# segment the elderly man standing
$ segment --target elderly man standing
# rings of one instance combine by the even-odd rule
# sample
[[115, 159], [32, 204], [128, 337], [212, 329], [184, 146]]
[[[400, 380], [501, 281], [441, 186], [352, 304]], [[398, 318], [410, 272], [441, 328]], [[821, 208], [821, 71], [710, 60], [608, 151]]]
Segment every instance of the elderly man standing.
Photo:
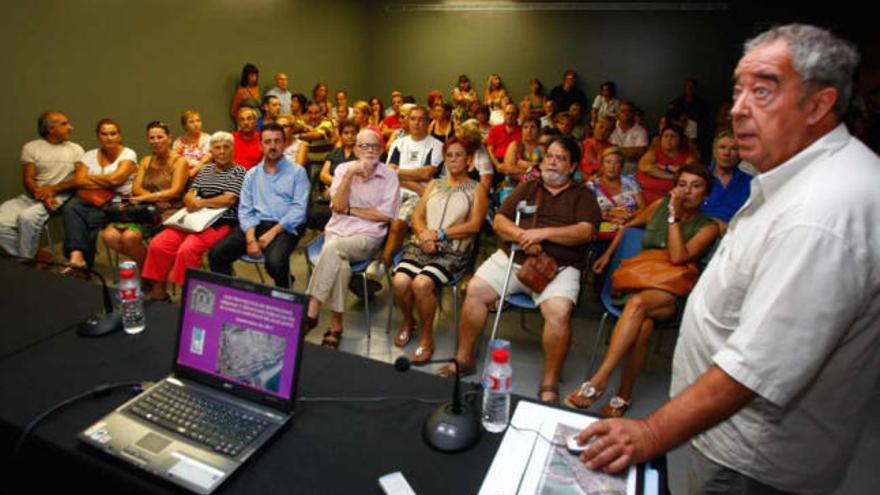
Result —
[[761, 172], [753, 179], [749, 200], [732, 219], [728, 231], [688, 301], [673, 364], [672, 400], [643, 420], [614, 419], [595, 423], [581, 434], [581, 439], [597, 437], [583, 456], [588, 468], [614, 471], [661, 454], [690, 439], [691, 466], [689, 476], [691, 493], [830, 493], [840, 484], [863, 426], [877, 414], [869, 408], [880, 374], [880, 225], [877, 220], [880, 209], [880, 159], [847, 131], [841, 119], [848, 107], [858, 55], [854, 46], [817, 27], [795, 24], [772, 29], [745, 43], [745, 52], [735, 69], [732, 112], [734, 132], [740, 155]]
[[307, 292], [311, 297], [307, 315], [307, 329], [316, 327], [321, 305], [328, 302], [331, 310], [331, 320], [322, 342], [323, 346], [338, 348], [343, 331], [343, 314], [351, 274], [350, 263], [370, 258], [380, 248], [390, 222], [397, 216], [399, 205], [399, 181], [396, 173], [378, 160], [382, 152], [380, 136], [372, 130], [366, 128], [358, 133], [355, 149], [356, 160], [339, 165], [335, 171], [330, 191], [332, 215], [325, 229], [326, 239], [308, 285]]
[[266, 95], [274, 96], [279, 99], [280, 107], [280, 115], [291, 115], [291, 106], [292, 94], [289, 90], [289, 82], [287, 74], [279, 71], [274, 77], [275, 86], [266, 92]]
[[257, 128], [257, 112], [252, 108], [243, 106], [238, 110], [237, 126], [237, 130], [233, 132], [234, 144], [234, 163], [241, 165], [247, 170], [251, 169], [263, 159], [263, 151], [260, 140], [260, 132]]
[[[572, 139], [562, 137], [552, 141], [541, 165], [541, 180], [521, 183], [505, 200], [494, 219], [493, 226], [501, 240], [517, 242], [525, 251], [515, 253], [515, 274], [528, 255], [548, 254], [557, 264], [560, 269], [542, 292], [535, 292], [520, 281], [515, 275], [511, 277], [508, 293], [528, 292], [539, 307], [544, 321], [542, 341], [545, 359], [543, 376], [537, 393], [541, 401], [554, 403], [558, 401], [560, 376], [571, 341], [571, 316], [579, 295], [581, 270], [585, 268], [585, 249], [601, 221], [601, 212], [592, 191], [571, 179], [580, 162], [580, 147]], [[489, 307], [497, 301], [502, 291], [510, 254], [504, 246], [481, 265], [468, 285], [467, 295], [462, 307], [462, 315], [456, 359], [462, 367], [461, 372], [467, 374], [475, 372], [474, 349], [487, 319]], [[523, 215], [519, 227], [515, 223], [517, 205], [521, 200], [538, 207], [535, 214]], [[442, 377], [455, 372], [451, 365], [438, 371]]]
[[284, 157], [285, 137], [284, 129], [277, 124], [267, 124], [259, 134], [264, 157], [260, 163], [246, 174], [241, 189], [238, 210], [239, 226], [233, 229], [209, 251], [210, 270], [232, 276], [232, 264], [246, 253], [253, 258], [264, 258], [266, 269], [278, 287], [290, 288], [292, 282], [290, 274], [290, 256], [297, 244], [306, 220], [306, 208], [309, 197], [310, 185], [305, 169], [299, 165], [289, 161]]
[[70, 196], [65, 191], [76, 187], [73, 177], [75, 163], [81, 160], [84, 154], [83, 147], [69, 140], [73, 127], [65, 115], [55, 111], [48, 111], [38, 117], [38, 131], [41, 138], [27, 143], [22, 147], [21, 158], [23, 165], [23, 181], [26, 192], [0, 205], [0, 246], [12, 255], [33, 258], [37, 250], [41, 230], [51, 213], [56, 211]]

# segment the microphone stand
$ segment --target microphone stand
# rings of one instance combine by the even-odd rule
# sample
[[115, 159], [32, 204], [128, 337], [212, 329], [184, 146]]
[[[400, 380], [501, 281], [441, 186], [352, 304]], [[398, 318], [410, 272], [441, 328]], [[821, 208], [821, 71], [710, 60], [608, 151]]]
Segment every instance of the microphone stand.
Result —
[[[84, 267], [73, 267], [53, 261], [41, 261], [39, 262], [51, 266], [65, 268], [72, 268], [83, 273], [96, 276], [101, 281], [102, 291], [102, 297], [104, 309], [103, 314], [99, 312], [92, 315], [78, 325], [78, 334], [87, 337], [94, 337], [106, 335], [122, 329], [122, 320], [119, 314], [114, 313], [112, 300], [106, 280], [101, 273], [92, 269]], [[0, 254], [4, 257], [12, 260], [26, 262], [33, 262], [31, 258], [22, 257], [9, 254], [0, 250]], [[89, 332], [88, 329], [97, 327], [104, 329], [101, 333]]]
[[422, 366], [430, 364], [447, 363], [454, 363], [456, 370], [452, 401], [439, 405], [427, 418], [422, 429], [422, 437], [428, 445], [437, 450], [450, 453], [463, 451], [473, 446], [479, 438], [481, 433], [481, 427], [475, 409], [462, 401], [460, 393], [461, 385], [460, 366], [455, 358], [431, 360], [418, 363], [413, 363], [405, 357], [400, 357], [395, 362], [395, 367], [398, 371], [405, 372], [412, 366]]

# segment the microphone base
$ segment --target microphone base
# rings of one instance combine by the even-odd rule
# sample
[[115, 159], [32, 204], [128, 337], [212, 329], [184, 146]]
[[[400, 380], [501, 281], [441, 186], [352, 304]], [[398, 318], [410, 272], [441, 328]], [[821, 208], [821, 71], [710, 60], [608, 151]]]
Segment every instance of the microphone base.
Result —
[[77, 331], [80, 336], [85, 337], [100, 337], [114, 333], [124, 329], [120, 315], [116, 313], [108, 313], [106, 314], [97, 314], [90, 317], [78, 325]]
[[443, 403], [427, 419], [422, 430], [424, 440], [430, 447], [443, 452], [459, 452], [471, 448], [479, 438], [481, 433], [481, 425], [473, 409], [467, 404], [462, 404], [462, 410], [458, 413], [453, 412], [451, 403]]

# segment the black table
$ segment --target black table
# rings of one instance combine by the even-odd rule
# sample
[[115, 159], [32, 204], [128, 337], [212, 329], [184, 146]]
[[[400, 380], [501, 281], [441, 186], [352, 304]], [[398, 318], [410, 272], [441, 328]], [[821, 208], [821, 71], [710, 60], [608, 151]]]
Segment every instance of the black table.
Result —
[[[81, 401], [45, 419], [29, 438], [18, 457], [12, 458], [13, 445], [28, 422], [56, 403], [100, 384], [159, 380], [170, 372], [179, 307], [163, 303], [147, 305], [147, 329], [135, 337], [120, 333], [97, 339], [79, 338], [71, 325], [100, 307], [99, 286], [60, 278], [30, 269], [0, 265], [0, 279], [9, 287], [17, 283], [22, 289], [3, 296], [0, 306], [3, 315], [13, 314], [14, 326], [7, 326], [4, 332], [23, 332], [23, 336], [3, 340], [12, 343], [0, 363], [0, 456], [5, 470], [34, 492], [60, 482], [67, 488], [130, 493], [174, 493], [180, 489], [149, 476], [77, 441], [75, 434], [133, 396], [125, 391]], [[372, 403], [340, 402], [336, 403], [298, 402], [292, 427], [219, 489], [219, 493], [378, 493], [378, 476], [401, 470], [418, 494], [476, 493], [501, 440], [501, 435], [485, 434], [472, 450], [453, 455], [433, 451], [420, 439], [421, 424], [435, 406], [407, 399]], [[304, 347], [299, 397], [408, 396], [449, 400], [452, 382], [419, 372], [399, 373], [390, 365], [308, 344]], [[0, 491], [11, 490], [11, 480], [6, 478]]]

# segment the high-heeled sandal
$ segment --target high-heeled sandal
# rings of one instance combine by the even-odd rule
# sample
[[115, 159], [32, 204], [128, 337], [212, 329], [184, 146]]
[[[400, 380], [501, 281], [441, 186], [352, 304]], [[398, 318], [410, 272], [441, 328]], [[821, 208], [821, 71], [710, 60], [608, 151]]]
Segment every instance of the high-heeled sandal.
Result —
[[591, 382], [588, 381], [583, 383], [580, 387], [568, 395], [564, 402], [566, 406], [575, 409], [585, 410], [590, 408], [593, 404], [601, 398], [604, 393], [604, 389], [602, 390], [597, 389]]

